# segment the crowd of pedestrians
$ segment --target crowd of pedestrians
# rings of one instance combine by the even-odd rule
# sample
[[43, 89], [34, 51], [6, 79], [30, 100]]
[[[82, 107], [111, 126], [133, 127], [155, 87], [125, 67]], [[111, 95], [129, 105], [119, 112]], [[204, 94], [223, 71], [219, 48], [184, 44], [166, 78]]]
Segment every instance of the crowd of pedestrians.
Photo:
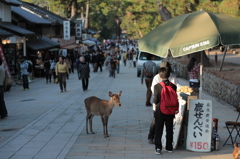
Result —
[[[104, 45], [95, 49], [90, 49], [90, 50], [80, 54], [76, 53], [72, 54], [68, 53], [65, 58], [61, 54], [55, 57], [45, 57], [43, 64], [44, 72], [46, 80], [46, 84], [53, 83], [59, 83], [60, 92], [67, 92], [67, 78], [68, 80], [70, 75], [77, 71], [77, 78], [82, 81], [82, 91], [87, 91], [89, 86], [89, 80], [91, 72], [94, 73], [98, 72], [109, 71], [109, 77], [116, 78], [116, 74], [120, 74], [120, 67], [123, 63], [123, 67], [135, 68], [136, 66], [138, 51], [136, 41], [106, 41]], [[163, 148], [161, 140], [164, 126], [166, 127], [166, 145], [165, 150], [171, 153], [173, 150], [173, 120], [175, 116], [174, 114], [171, 115], [162, 113], [160, 107], [161, 100], [162, 96], [161, 92], [163, 88], [158, 82], [163, 82], [167, 86], [171, 86], [175, 92], [180, 86], [175, 76], [173, 75], [170, 63], [166, 62], [162, 62], [160, 65], [160, 69], [158, 71], [156, 65], [152, 60], [152, 56], [150, 53], [147, 57], [147, 61], [143, 64], [141, 72], [141, 84], [145, 84], [147, 89], [146, 92], [146, 99], [145, 103], [147, 107], [153, 107], [153, 119], [150, 125], [148, 138], [149, 144], [155, 144], [155, 153], [160, 155]], [[29, 90], [29, 75], [31, 72], [29, 67], [32, 67], [32, 63], [24, 56], [18, 60], [22, 81], [23, 91]], [[199, 65], [197, 65], [195, 58], [191, 58], [187, 67], [190, 75], [189, 86], [193, 88], [197, 91], [200, 85], [198, 79], [199, 69]], [[0, 117], [5, 120], [8, 115], [4, 100], [4, 85], [5, 71], [0, 59]]]

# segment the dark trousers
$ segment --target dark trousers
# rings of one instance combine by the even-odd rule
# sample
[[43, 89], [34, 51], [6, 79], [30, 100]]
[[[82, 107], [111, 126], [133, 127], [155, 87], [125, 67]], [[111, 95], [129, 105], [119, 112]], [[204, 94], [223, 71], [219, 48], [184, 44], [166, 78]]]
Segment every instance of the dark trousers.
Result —
[[[155, 119], [153, 116], [152, 122], [150, 126], [149, 132], [148, 139], [154, 139], [155, 133]], [[154, 113], [153, 112], [153, 114], [154, 114]]]
[[63, 87], [66, 91], [66, 79], [67, 73], [58, 73], [58, 80], [61, 91], [63, 91]]
[[133, 65], [135, 69], [136, 66], [136, 61], [133, 61]]
[[4, 86], [2, 85], [0, 85], [0, 114], [1, 118], [2, 118], [6, 117], [8, 113], [6, 107], [4, 99]]
[[166, 115], [160, 112], [159, 107], [158, 105], [154, 114], [155, 120], [155, 149], [159, 148], [160, 149], [162, 150], [162, 142], [161, 142], [164, 126], [165, 124], [166, 130], [166, 150], [171, 151], [173, 150], [173, 120], [175, 116], [176, 115]]
[[101, 62], [97, 62], [97, 70], [96, 70], [97, 72], [99, 67], [101, 72], [102, 72], [102, 66]]
[[126, 60], [123, 60], [124, 64], [125, 67], [126, 65]]
[[26, 88], [29, 89], [28, 75], [22, 75], [23, 88], [26, 89]]
[[116, 68], [117, 73], [121, 72], [120, 71], [120, 64], [118, 64], [118, 66]]
[[152, 79], [145, 79], [145, 83], [147, 88], [146, 95], [146, 104], [150, 104], [150, 102], [152, 94], [151, 87], [152, 83]]
[[46, 73], [45, 77], [46, 75], [46, 82], [49, 82], [47, 81], [51, 82], [51, 77], [50, 70], [46, 70], [45, 74]]
[[111, 76], [115, 78], [115, 73], [116, 69], [110, 68], [109, 72], [110, 72], [109, 78], [110, 76], [111, 78]]
[[88, 88], [89, 79], [88, 78], [86, 79], [82, 79], [82, 86], [83, 90], [87, 90]]

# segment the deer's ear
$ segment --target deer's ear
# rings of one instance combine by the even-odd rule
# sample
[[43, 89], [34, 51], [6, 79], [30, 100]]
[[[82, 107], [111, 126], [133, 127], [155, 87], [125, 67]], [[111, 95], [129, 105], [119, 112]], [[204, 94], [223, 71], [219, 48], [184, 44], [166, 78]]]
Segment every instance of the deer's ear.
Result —
[[122, 91], [121, 90], [118, 94], [120, 97], [122, 92]]
[[111, 91], [109, 91], [109, 96], [112, 97], [112, 95], [113, 95]]

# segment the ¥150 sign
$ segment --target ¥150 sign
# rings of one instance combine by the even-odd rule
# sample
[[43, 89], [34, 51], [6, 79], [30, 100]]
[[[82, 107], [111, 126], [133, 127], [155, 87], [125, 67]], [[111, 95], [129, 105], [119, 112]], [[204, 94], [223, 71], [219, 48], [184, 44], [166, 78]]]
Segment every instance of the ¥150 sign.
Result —
[[206, 100], [197, 99], [193, 100], [190, 100], [190, 104], [189, 117], [188, 123], [187, 144], [187, 149], [192, 151], [205, 152], [210, 152], [211, 150], [211, 145], [212, 125], [212, 101], [210, 100]]

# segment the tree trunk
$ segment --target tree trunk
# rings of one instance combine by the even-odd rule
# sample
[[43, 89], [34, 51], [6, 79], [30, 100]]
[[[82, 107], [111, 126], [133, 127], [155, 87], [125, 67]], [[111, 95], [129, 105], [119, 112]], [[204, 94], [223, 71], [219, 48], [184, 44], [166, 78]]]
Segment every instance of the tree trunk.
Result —
[[70, 20], [74, 21], [75, 20], [76, 20], [78, 16], [77, 13], [78, 9], [78, 5], [77, 0], [72, 0], [71, 7], [71, 15]]
[[87, 32], [88, 32], [89, 22], [89, 10], [90, 0], [87, 0], [86, 8], [86, 12], [85, 23], [84, 27], [86, 31]]

